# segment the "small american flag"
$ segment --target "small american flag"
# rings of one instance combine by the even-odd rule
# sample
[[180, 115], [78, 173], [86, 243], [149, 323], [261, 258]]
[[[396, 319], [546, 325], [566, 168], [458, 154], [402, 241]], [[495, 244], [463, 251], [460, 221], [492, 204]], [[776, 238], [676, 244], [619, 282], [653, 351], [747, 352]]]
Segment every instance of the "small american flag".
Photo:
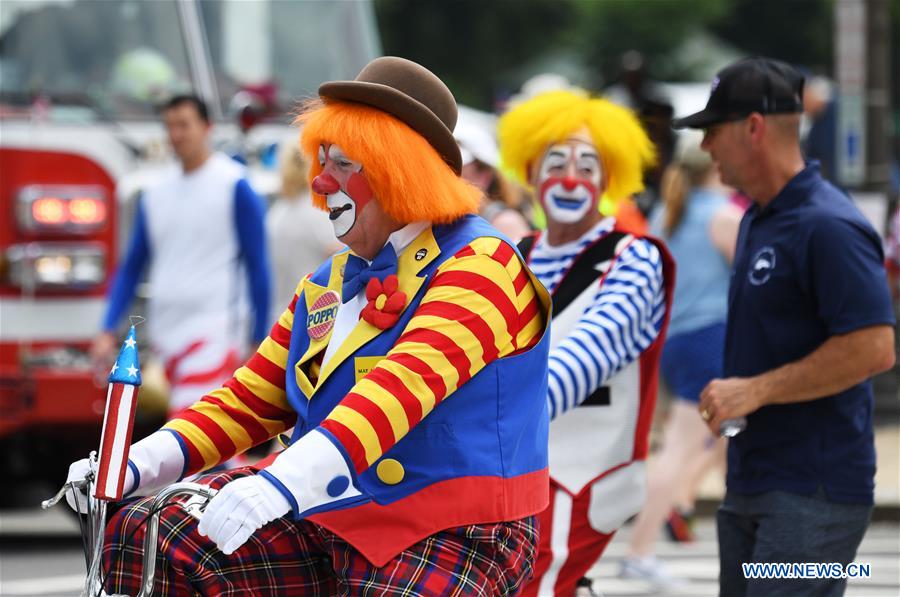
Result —
[[141, 376], [134, 325], [132, 325], [108, 378], [108, 389], [94, 497], [98, 499], [112, 501], [121, 499], [124, 491], [124, 483], [139, 388], [141, 384]]

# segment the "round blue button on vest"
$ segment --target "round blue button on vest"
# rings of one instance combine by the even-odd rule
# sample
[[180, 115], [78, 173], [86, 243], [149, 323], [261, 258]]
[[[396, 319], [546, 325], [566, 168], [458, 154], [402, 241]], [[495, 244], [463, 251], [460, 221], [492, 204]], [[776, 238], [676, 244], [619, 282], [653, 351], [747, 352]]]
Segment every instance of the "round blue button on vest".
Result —
[[326, 488], [327, 494], [331, 497], [337, 497], [344, 493], [347, 489], [349, 487], [350, 481], [348, 477], [343, 475], [334, 478], [329, 482]]

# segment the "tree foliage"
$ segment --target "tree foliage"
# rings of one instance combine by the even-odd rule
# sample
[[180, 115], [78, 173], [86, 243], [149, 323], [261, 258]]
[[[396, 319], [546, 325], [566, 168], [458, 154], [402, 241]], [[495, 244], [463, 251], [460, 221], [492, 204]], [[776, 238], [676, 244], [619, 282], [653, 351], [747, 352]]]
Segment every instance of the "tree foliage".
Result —
[[712, 25], [711, 30], [720, 38], [728, 41], [747, 53], [774, 57], [825, 74], [831, 72], [834, 50], [833, 0], [732, 0], [728, 11]]
[[443, 78], [462, 102], [489, 110], [495, 94], [503, 83], [500, 74], [529, 61], [563, 43], [575, 17], [575, 7], [570, 1], [521, 0], [500, 1], [478, 0], [377, 0], [375, 6], [385, 54], [399, 55], [419, 62]]
[[579, 0], [576, 4], [578, 15], [575, 27], [568, 38], [582, 54], [594, 71], [594, 84], [612, 81], [618, 74], [621, 56], [628, 50], [637, 50], [643, 54], [650, 75], [662, 79], [679, 78], [689, 73], [678, 72], [678, 66], [668, 59], [673, 51], [688, 39], [701, 31], [704, 27], [727, 13], [728, 0], [639, 0], [635, 1], [605, 0]]
[[[643, 54], [650, 76], [666, 80], [693, 80], [706, 77], [690, 70], [693, 65], [676, 60], [680, 48], [707, 35], [740, 53], [768, 55], [830, 75], [834, 50], [833, 0], [374, 0], [385, 53], [401, 55], [419, 61], [445, 79], [463, 103], [490, 110], [494, 99], [506, 91], [516, 91], [526, 77], [549, 64], [585, 73], [580, 83], [595, 88], [614, 82], [619, 73], [619, 61], [625, 50], [636, 49]], [[896, 65], [900, 51], [900, 0], [890, 0], [893, 20], [892, 56]]]

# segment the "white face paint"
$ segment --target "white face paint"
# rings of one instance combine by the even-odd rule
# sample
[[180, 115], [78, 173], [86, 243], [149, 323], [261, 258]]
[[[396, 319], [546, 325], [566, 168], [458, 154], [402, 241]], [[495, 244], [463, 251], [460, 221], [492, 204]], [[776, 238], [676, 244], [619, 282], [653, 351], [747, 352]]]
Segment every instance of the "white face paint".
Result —
[[318, 154], [319, 162], [323, 169], [321, 174], [313, 182], [314, 191], [325, 196], [329, 214], [336, 236], [340, 238], [347, 234], [355, 225], [358, 213], [372, 199], [371, 192], [362, 172], [362, 165], [349, 159], [338, 146], [332, 144], [327, 147], [320, 146]]
[[329, 217], [333, 226], [335, 236], [339, 238], [345, 235], [354, 225], [356, 221], [356, 203], [347, 195], [341, 191], [336, 192], [336, 193], [326, 196], [326, 203], [329, 210]]
[[592, 209], [596, 209], [599, 198], [599, 191], [602, 178], [602, 169], [597, 150], [593, 145], [582, 141], [571, 140], [564, 143], [553, 145], [545, 152], [538, 174], [538, 186], [539, 198], [548, 216], [559, 223], [574, 223], [582, 219]]

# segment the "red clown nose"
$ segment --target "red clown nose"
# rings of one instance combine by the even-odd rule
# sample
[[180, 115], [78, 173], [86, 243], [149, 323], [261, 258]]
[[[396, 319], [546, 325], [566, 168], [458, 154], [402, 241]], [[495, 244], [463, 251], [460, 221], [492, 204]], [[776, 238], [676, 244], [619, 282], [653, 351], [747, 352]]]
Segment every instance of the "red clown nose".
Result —
[[314, 178], [312, 184], [312, 190], [319, 195], [330, 195], [335, 193], [340, 190], [340, 184], [335, 178], [328, 174], [323, 173]]
[[569, 191], [574, 191], [578, 184], [578, 180], [572, 177], [568, 176], [563, 178], [561, 182], [564, 190]]

